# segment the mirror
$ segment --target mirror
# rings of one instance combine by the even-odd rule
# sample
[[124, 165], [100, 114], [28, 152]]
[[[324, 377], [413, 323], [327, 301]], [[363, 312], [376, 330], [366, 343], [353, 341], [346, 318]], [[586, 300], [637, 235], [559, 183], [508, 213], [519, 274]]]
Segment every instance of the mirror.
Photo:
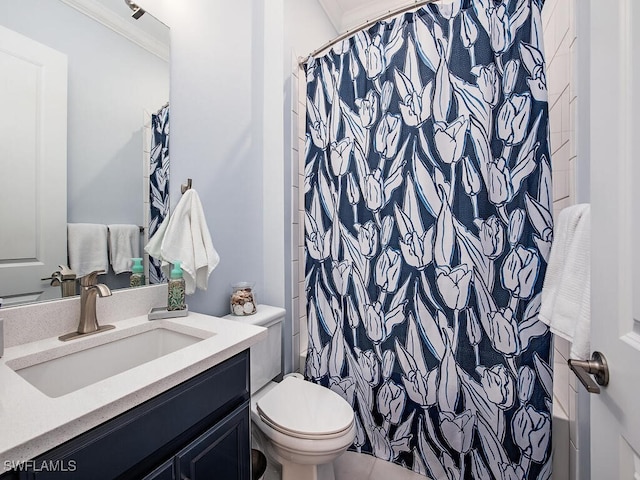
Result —
[[[47, 187], [46, 195], [41, 184], [34, 188], [34, 195], [53, 199], [66, 196], [66, 223], [125, 224], [144, 226], [147, 221], [144, 202], [149, 200], [145, 191], [144, 174], [149, 168], [149, 147], [151, 139], [151, 115], [160, 110], [169, 101], [169, 28], [147, 13], [136, 19], [132, 18], [132, 11], [124, 0], [4, 0], [0, 5], [0, 25], [66, 56], [66, 157], [66, 175], [61, 175], [59, 182], [52, 176], [43, 180]], [[11, 175], [20, 173], [19, 161], [8, 159], [5, 151], [0, 157], [1, 187], [13, 185], [14, 196], [1, 208], [22, 208], [24, 203], [19, 197], [22, 178], [12, 179]], [[129, 287], [129, 273], [111, 274], [100, 276], [100, 281], [114, 288]], [[5, 234], [0, 243], [9, 244], [26, 226], [2, 224]], [[47, 238], [30, 249], [34, 252], [11, 258], [27, 258], [38, 264], [38, 255], [49, 246]], [[19, 275], [0, 275], [0, 297], [7, 294]], [[38, 100], [28, 100], [29, 105], [14, 105], [15, 111], [37, 110]], [[5, 122], [0, 125], [5, 132], [0, 134], [0, 139], [6, 138], [9, 125]], [[54, 265], [67, 263], [66, 246], [62, 257]], [[10, 262], [5, 257], [0, 258], [0, 270]], [[33, 294], [31, 300], [48, 299], [46, 295]], [[38, 277], [50, 276], [54, 269], [49, 271], [37, 273]], [[39, 150], [33, 150], [47, 153], [47, 145], [44, 141]], [[60, 297], [61, 288], [52, 288], [55, 296]], [[4, 306], [19, 303], [5, 300]], [[66, 224], [62, 239], [66, 243]], [[35, 160], [33, 170], [40, 168]], [[33, 174], [22, 172], [23, 178]], [[38, 215], [30, 211], [26, 217]], [[13, 123], [19, 122], [17, 114]], [[29, 290], [24, 298], [29, 300]], [[32, 89], [38, 95], [38, 87]]]

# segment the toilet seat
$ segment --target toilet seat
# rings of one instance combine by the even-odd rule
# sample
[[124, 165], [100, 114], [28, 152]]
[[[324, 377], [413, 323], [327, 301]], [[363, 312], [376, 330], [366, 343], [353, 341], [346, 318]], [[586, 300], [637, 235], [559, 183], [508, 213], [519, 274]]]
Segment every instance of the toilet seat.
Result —
[[257, 411], [262, 421], [273, 429], [281, 433], [295, 438], [306, 439], [328, 439], [343, 436], [353, 426], [354, 418], [352, 407], [341, 396], [325, 387], [293, 377], [287, 377], [263, 396], [257, 401]]

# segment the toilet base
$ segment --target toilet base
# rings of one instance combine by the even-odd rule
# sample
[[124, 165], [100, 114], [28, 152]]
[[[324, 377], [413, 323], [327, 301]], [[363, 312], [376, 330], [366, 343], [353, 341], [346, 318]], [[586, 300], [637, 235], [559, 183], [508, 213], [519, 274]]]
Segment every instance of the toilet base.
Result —
[[252, 444], [253, 448], [258, 448], [266, 454], [268, 467], [263, 479], [264, 480], [335, 480], [334, 464], [330, 463], [311, 465], [292, 463], [281, 457], [276, 453], [260, 429], [252, 422], [251, 428], [252, 434]]

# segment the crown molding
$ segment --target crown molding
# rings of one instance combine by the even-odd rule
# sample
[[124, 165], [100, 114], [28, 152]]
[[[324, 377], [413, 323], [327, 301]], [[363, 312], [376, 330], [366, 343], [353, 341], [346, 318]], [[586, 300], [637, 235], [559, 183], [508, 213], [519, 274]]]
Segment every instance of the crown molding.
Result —
[[153, 54], [166, 61], [169, 61], [169, 46], [159, 41], [155, 38], [142, 30], [130, 24], [126, 20], [95, 0], [60, 0], [60, 1], [101, 24]]

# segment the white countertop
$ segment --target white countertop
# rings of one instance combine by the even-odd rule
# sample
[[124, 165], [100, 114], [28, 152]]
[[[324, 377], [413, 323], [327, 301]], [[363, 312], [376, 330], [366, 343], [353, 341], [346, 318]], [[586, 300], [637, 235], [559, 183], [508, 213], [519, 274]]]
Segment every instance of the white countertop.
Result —
[[[0, 473], [4, 472], [5, 462], [27, 461], [100, 424], [230, 358], [266, 337], [266, 329], [245, 323], [190, 312], [188, 317], [151, 321], [144, 315], [114, 322], [116, 329], [67, 342], [60, 342], [56, 336], [6, 348], [0, 363]], [[187, 347], [57, 398], [50, 398], [29, 383], [13, 370], [20, 364], [33, 364], [48, 360], [42, 353], [57, 349], [65, 354], [103, 343], [105, 338], [113, 340], [127, 336], [131, 329], [144, 330], [163, 325], [188, 333], [196, 329], [213, 335]]]

